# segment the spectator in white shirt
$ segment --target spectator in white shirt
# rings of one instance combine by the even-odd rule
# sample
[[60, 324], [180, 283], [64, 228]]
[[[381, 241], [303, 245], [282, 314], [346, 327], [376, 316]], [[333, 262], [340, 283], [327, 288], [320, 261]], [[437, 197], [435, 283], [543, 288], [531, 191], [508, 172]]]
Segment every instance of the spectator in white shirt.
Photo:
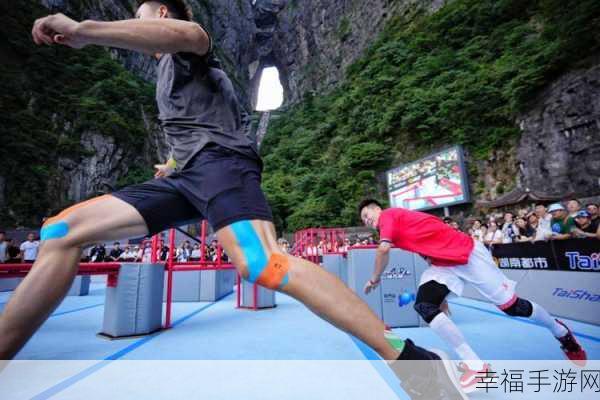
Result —
[[338, 248], [338, 251], [341, 252], [347, 252], [351, 246], [350, 240], [348, 238], [344, 238], [342, 245]]
[[496, 222], [492, 220], [490, 220], [488, 224], [487, 233], [486, 233], [484, 241], [485, 245], [489, 246], [502, 243], [502, 232], [499, 230]]
[[149, 263], [151, 262], [152, 252], [151, 243], [147, 242], [146, 242], [143, 248], [140, 249], [137, 255], [137, 261], [140, 262], [145, 263]]
[[318, 251], [317, 246], [313, 245], [315, 244], [311, 244], [309, 245], [308, 245], [305, 251], [305, 255], [309, 257], [313, 257], [318, 255]]
[[141, 251], [140, 246], [136, 246], [132, 249], [132, 253], [135, 253], [134, 262], [140, 262], [141, 258], [143, 252]]
[[528, 221], [531, 226], [532, 220], [535, 219], [535, 234], [534, 241], [548, 240], [552, 236], [551, 222], [552, 216], [547, 212], [547, 208], [541, 204], [536, 205], [534, 214], [531, 214]]
[[545, 240], [545, 234], [543, 230], [540, 225], [539, 220], [537, 216], [533, 211], [527, 217], [526, 222], [527, 220], [527, 225], [531, 230], [531, 235], [532, 233], [531, 239], [532, 243], [534, 241]]
[[546, 206], [542, 204], [538, 204], [535, 208], [535, 213], [538, 218], [538, 222], [539, 224], [543, 229], [551, 232], [551, 222], [552, 216], [547, 212], [547, 208]]
[[485, 238], [486, 230], [482, 223], [482, 221], [478, 219], [477, 219], [473, 221], [473, 224], [471, 228], [470, 233], [473, 238], [474, 239], [483, 242]]
[[193, 261], [197, 261], [201, 259], [201, 251], [200, 244], [196, 243], [193, 247], [193, 249], [190, 256], [190, 260]]
[[123, 252], [119, 257], [120, 262], [121, 261], [129, 262], [133, 262], [135, 261], [137, 257], [137, 253], [130, 245], [126, 246]]
[[23, 242], [20, 247], [21, 255], [21, 260], [26, 263], [32, 263], [36, 260], [39, 246], [39, 242], [34, 240], [35, 236], [34, 233], [29, 233], [27, 237], [27, 241]]
[[189, 260], [191, 253], [191, 247], [189, 241], [185, 240], [187, 241], [184, 241], [181, 247], [177, 248], [176, 254], [176, 258], [178, 262], [186, 262]]

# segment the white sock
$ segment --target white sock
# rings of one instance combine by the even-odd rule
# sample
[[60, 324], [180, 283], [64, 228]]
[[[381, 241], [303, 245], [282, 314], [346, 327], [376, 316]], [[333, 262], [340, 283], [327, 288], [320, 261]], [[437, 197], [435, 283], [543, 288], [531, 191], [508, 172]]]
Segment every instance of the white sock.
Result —
[[544, 308], [537, 304], [531, 301], [533, 308], [532, 315], [528, 318], [534, 321], [539, 323], [549, 329], [555, 337], [559, 338], [564, 336], [569, 332], [566, 328], [558, 323], [556, 321]]
[[466, 342], [464, 337], [458, 328], [444, 313], [440, 313], [429, 324], [432, 329], [444, 340], [448, 343], [465, 363], [472, 369], [476, 371], [479, 371], [483, 369], [483, 363], [473, 350]]

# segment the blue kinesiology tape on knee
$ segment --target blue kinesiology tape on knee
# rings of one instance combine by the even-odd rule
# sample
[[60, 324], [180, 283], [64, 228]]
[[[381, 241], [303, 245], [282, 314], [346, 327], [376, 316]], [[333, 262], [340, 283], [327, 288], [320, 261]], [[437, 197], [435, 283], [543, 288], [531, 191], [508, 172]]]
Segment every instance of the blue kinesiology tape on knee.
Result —
[[258, 278], [266, 266], [268, 262], [262, 243], [250, 221], [238, 221], [230, 225], [236, 237], [238, 243], [246, 259], [249, 271], [248, 281], [255, 282]]
[[43, 227], [40, 234], [40, 238], [42, 241], [52, 239], [57, 239], [65, 237], [69, 233], [69, 228], [67, 223], [63, 221], [53, 223], [49, 224]]

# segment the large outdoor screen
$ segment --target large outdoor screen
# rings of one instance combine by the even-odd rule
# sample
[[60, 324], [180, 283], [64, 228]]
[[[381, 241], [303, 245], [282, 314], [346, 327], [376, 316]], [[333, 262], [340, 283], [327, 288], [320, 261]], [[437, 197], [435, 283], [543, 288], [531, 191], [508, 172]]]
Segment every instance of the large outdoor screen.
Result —
[[415, 210], [431, 209], [464, 203], [469, 201], [469, 195], [462, 149], [459, 145], [439, 152], [408, 164], [402, 165], [387, 172], [388, 191], [391, 207], [400, 207]]

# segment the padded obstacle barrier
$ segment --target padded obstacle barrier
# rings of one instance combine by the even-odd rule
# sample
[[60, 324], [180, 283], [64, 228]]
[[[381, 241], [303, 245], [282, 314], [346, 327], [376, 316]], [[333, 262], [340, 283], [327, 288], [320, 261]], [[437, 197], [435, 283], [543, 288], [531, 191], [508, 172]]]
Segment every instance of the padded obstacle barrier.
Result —
[[162, 299], [164, 276], [164, 264], [148, 264], [126, 263], [121, 265], [116, 281], [110, 279], [106, 292], [105, 306], [103, 324], [101, 335], [112, 338], [143, 335], [159, 330], [162, 323]]
[[348, 252], [347, 261], [348, 279], [347, 284], [371, 309], [380, 319], [383, 319], [382, 306], [382, 285], [379, 285], [375, 288], [367, 295], [364, 293], [363, 289], [366, 283], [372, 276], [376, 250], [375, 248], [353, 248]]
[[230, 270], [219, 270], [201, 271], [200, 286], [200, 301], [216, 301], [233, 292], [236, 276], [236, 271], [232, 269]]
[[[233, 292], [236, 278], [236, 273], [234, 269], [207, 270], [211, 267], [206, 267], [205, 270], [176, 271], [173, 273], [172, 292], [172, 302], [188, 302], [215, 301]], [[167, 275], [165, 278], [163, 301], [167, 301]]]
[[348, 279], [347, 272], [347, 268], [346, 253], [329, 253], [323, 255], [323, 262], [322, 264], [325, 269], [337, 277], [345, 283], [348, 284], [347, 279]]
[[[197, 302], [201, 301], [201, 297], [200, 293], [201, 289], [201, 271], [194, 270], [190, 271], [179, 271], [173, 273], [172, 282], [172, 302]], [[167, 301], [168, 276], [165, 274], [164, 281], [163, 301]]]
[[366, 283], [371, 277], [375, 260], [376, 246], [351, 247], [347, 256], [348, 286], [362, 299], [366, 302], [373, 311], [377, 315], [390, 327], [414, 327], [422, 325], [422, 321], [413, 307], [420, 275], [416, 272], [423, 269], [416, 266], [417, 262], [421, 263], [422, 260], [417, 261], [415, 254], [398, 249], [391, 249], [389, 255], [389, 263], [381, 278], [381, 283], [366, 296], [363, 290]]
[[22, 280], [22, 278], [7, 278], [3, 279], [0, 279], [0, 292], [9, 291], [16, 289], [16, 288]]
[[262, 309], [272, 308], [276, 306], [276, 292], [274, 291], [242, 279], [238, 276], [238, 308], [257, 310]]
[[76, 276], [66, 296], [86, 296], [89, 294], [89, 290], [91, 281], [91, 276]]

